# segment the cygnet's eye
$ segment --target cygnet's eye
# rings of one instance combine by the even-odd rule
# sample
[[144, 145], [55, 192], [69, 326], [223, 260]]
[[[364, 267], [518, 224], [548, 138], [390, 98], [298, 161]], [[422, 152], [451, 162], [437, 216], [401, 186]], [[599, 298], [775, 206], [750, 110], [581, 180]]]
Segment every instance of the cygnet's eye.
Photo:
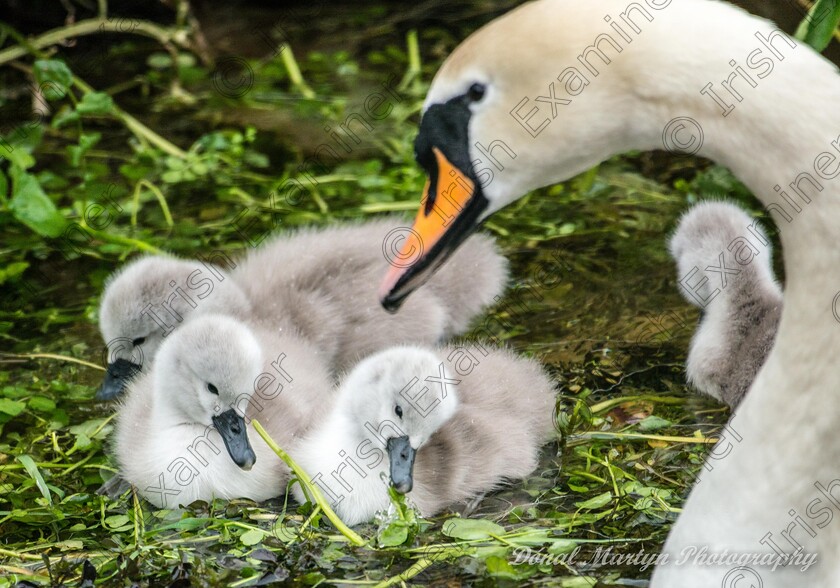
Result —
[[401, 420], [403, 416], [403, 411], [400, 405], [396, 405], [395, 409], [395, 413]]
[[215, 395], [219, 394], [218, 390], [214, 384], [208, 383], [207, 386], [207, 390], [211, 393]]
[[132, 340], [132, 345], [136, 347], [141, 345], [145, 342], [146, 338], [147, 337], [139, 337]]
[[485, 95], [486, 91], [486, 85], [479, 83], [474, 83], [469, 89], [467, 93], [467, 97], [470, 102], [478, 102], [482, 100]]

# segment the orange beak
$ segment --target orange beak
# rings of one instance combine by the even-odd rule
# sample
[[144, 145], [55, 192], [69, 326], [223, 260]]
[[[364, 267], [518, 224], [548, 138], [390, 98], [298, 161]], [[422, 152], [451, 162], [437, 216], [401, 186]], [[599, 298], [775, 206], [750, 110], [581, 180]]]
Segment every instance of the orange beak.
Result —
[[478, 224], [478, 217], [486, 206], [486, 201], [472, 180], [450, 162], [437, 147], [432, 147], [436, 163], [436, 173], [432, 173], [425, 187], [420, 209], [411, 228], [401, 232], [401, 238], [395, 238], [389, 243], [387, 239], [383, 246], [384, 252], [391, 266], [379, 289], [380, 300], [387, 310], [396, 310], [406, 296], [424, 282], [471, 232]]

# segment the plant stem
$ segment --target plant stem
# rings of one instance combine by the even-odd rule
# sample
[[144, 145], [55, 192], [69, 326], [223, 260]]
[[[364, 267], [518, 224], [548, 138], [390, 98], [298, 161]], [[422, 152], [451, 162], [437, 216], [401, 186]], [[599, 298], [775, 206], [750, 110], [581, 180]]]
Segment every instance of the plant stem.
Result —
[[281, 59], [286, 69], [293, 86], [305, 97], [309, 99], [316, 99], [316, 94], [304, 80], [299, 68], [291, 47], [289, 44], [283, 44], [280, 48]]
[[145, 187], [155, 195], [161, 207], [167, 225], [171, 228], [174, 224], [166, 199], [160, 189], [147, 180], [143, 179], [136, 184], [134, 192], [134, 209], [131, 216], [131, 226], [136, 227], [137, 215], [140, 206], [139, 202], [140, 188]]
[[590, 411], [594, 413], [600, 412], [613, 406], [627, 402], [644, 401], [651, 401], [666, 404], [681, 404], [686, 403], [684, 399], [676, 397], [667, 397], [652, 395], [639, 395], [637, 396], [628, 396], [609, 399], [593, 405], [589, 407]]
[[297, 477], [301, 485], [336, 528], [354, 545], [361, 546], [366, 544], [365, 540], [346, 525], [341, 520], [331, 507], [317, 487], [313, 485], [308, 474], [292, 459], [290, 455], [278, 446], [255, 418], [252, 422], [254, 428], [267, 444], [289, 467]]
[[[159, 148], [166, 153], [183, 160], [187, 158], [187, 154], [182, 150], [150, 129], [135, 118], [114, 104], [114, 115], [122, 121], [130, 131], [142, 141], [150, 143]], [[78, 77], [74, 75], [73, 80], [73, 84], [85, 93], [89, 93], [94, 92], [94, 89]]]
[[404, 76], [397, 87], [397, 92], [404, 92], [414, 80], [418, 79], [421, 73], [421, 65], [417, 31], [413, 29], [408, 32], [406, 37], [408, 57], [408, 67]]
[[[48, 31], [37, 37], [28, 41], [29, 46], [37, 50], [59, 43], [70, 38], [89, 35], [99, 32], [123, 32], [116, 30], [116, 22], [109, 23], [105, 18], [83, 20], [71, 25], [62, 27]], [[162, 44], [166, 45], [178, 39], [178, 31], [167, 29], [149, 21], [131, 20], [132, 28], [129, 32], [153, 38]], [[30, 49], [22, 46], [16, 46], [0, 51], [0, 65], [22, 57], [30, 53]]]
[[102, 371], [105, 371], [106, 368], [86, 361], [62, 355], [49, 353], [41, 353], [19, 354], [2, 352], [0, 356], [24, 358], [25, 359], [52, 359], [74, 363]]
[[376, 584], [374, 588], [386, 588], [396, 584], [404, 582], [416, 576], [434, 563], [434, 560], [426, 558], [421, 558], [406, 570], [403, 572], [389, 579]]
[[165, 252], [154, 246], [139, 240], [108, 233], [96, 230], [89, 227], [83, 218], [79, 225], [81, 226], [94, 237], [102, 241], [112, 243], [136, 247], [141, 250], [159, 255], [165, 255]]
[[574, 439], [611, 439], [621, 440], [623, 439], [632, 440], [636, 439], [641, 440], [655, 440], [679, 443], [687, 443], [716, 444], [719, 439], [711, 437], [692, 437], [670, 436], [629, 433], [613, 432], [595, 432], [587, 432], [571, 436]]

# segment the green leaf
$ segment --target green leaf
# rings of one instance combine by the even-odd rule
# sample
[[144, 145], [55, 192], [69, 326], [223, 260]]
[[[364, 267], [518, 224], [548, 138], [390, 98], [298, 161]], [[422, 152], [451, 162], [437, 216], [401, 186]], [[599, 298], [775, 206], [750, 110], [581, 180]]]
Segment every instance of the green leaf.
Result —
[[35, 164], [35, 159], [31, 154], [40, 144], [43, 137], [44, 127], [39, 124], [29, 123], [20, 125], [8, 131], [0, 142], [0, 159], [6, 158], [12, 166], [16, 166], [22, 169], [27, 169], [31, 167]]
[[37, 233], [43, 236], [56, 237], [60, 235], [66, 225], [66, 220], [57, 210], [54, 204], [45, 194], [36, 178], [15, 166], [11, 166], [10, 173], [13, 186], [9, 209], [16, 218]]
[[12, 143], [7, 146], [3, 145], [1, 148], [3, 149], [2, 156], [8, 160], [12, 166], [22, 169], [27, 169], [31, 167], [35, 164], [35, 158], [26, 150]]
[[106, 419], [102, 418], [94, 418], [69, 428], [69, 433], [76, 435], [82, 435], [99, 439], [104, 438], [112, 427], [108, 426], [100, 428]]
[[0, 398], [0, 413], [4, 413], [11, 416], [16, 416], [20, 414], [24, 410], [26, 405], [20, 401], [11, 400], [7, 398]]
[[52, 128], [59, 128], [76, 121], [80, 120], [80, 114], [74, 109], [64, 106], [53, 117], [51, 124]]
[[571, 553], [579, 545], [578, 541], [570, 539], [555, 538], [551, 540], [551, 544], [548, 548], [548, 554], [560, 554]]
[[408, 527], [401, 521], [397, 520], [388, 525], [379, 535], [378, 540], [380, 547], [393, 547], [404, 544], [408, 537]]
[[653, 431], [671, 426], [672, 422], [657, 416], [651, 415], [639, 421], [638, 426], [639, 430], [644, 431]]
[[608, 504], [612, 498], [612, 494], [608, 491], [585, 501], [575, 503], [577, 507], [582, 509], [593, 510], [601, 508]]
[[466, 540], [485, 539], [493, 535], [505, 534], [504, 528], [497, 524], [491, 521], [482, 519], [474, 519], [454, 518], [446, 521], [443, 526], [443, 533], [448, 536], [453, 538]]
[[169, 54], [161, 52], [157, 52], [150, 54], [145, 63], [150, 67], [154, 69], [166, 69], [172, 65], [172, 60]]
[[70, 162], [73, 167], [79, 167], [81, 160], [85, 153], [99, 141], [101, 137], [101, 133], [93, 133], [89, 134], [81, 134], [78, 145], [67, 147], [68, 153], [70, 157]]
[[113, 515], [105, 518], [104, 521], [106, 526], [113, 529], [114, 528], [121, 527], [125, 525], [129, 522], [129, 517], [125, 515]]
[[533, 574], [534, 571], [523, 567], [518, 569], [514, 568], [505, 558], [493, 555], [488, 557], [485, 561], [487, 571], [490, 576], [514, 580], [519, 579], [523, 579]]
[[60, 60], [35, 60], [33, 69], [36, 81], [43, 95], [46, 99], [51, 101], [60, 99], [64, 97], [72, 83], [72, 73], [65, 63]]
[[49, 413], [56, 409], [56, 403], [50, 398], [42, 396], [33, 396], [28, 403], [29, 408], [36, 411]]
[[795, 38], [806, 43], [819, 52], [823, 51], [829, 44], [840, 21], [840, 3], [836, 0], [816, 0], [805, 18], [799, 25], [795, 33]]
[[4, 283], [9, 279], [17, 276], [21, 274], [29, 267], [29, 263], [25, 262], [14, 262], [0, 270], [0, 284]]
[[50, 505], [52, 505], [51, 495], [46, 483], [33, 459], [28, 455], [18, 455], [16, 458], [24, 467], [27, 472], [34, 480], [39, 490]]
[[101, 92], [89, 92], [83, 96], [82, 100], [76, 105], [76, 111], [82, 115], [96, 115], [111, 114], [114, 110], [114, 105], [113, 100], [108, 94]]
[[265, 532], [261, 530], [257, 529], [251, 529], [242, 534], [239, 538], [242, 543], [247, 546], [252, 546], [257, 544], [261, 542], [265, 536]]

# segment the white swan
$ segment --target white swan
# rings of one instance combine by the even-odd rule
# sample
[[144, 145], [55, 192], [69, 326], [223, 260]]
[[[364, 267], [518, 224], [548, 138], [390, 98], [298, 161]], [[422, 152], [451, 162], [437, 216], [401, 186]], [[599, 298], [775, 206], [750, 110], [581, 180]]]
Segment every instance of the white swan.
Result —
[[[554, 392], [552, 383], [536, 362], [517, 357], [508, 351], [492, 349], [477, 344], [473, 347], [448, 347], [435, 350], [417, 347], [396, 347], [375, 354], [360, 362], [343, 382], [330, 414], [289, 452], [316, 483], [344, 521], [351, 525], [371, 520], [377, 511], [388, 510], [387, 484], [391, 483], [414, 503], [422, 515], [431, 516], [446, 507], [497, 487], [503, 480], [523, 478], [536, 468], [540, 447], [553, 436]], [[299, 501], [306, 499], [300, 486], [295, 484], [292, 490]]]
[[109, 399], [119, 395], [127, 379], [150, 365], [162, 340], [190, 316], [210, 312], [229, 314], [246, 321], [260, 321], [284, 332], [294, 332], [314, 343], [320, 355], [336, 374], [370, 352], [400, 343], [432, 344], [466, 329], [471, 319], [499, 297], [507, 282], [507, 263], [491, 237], [479, 236], [455, 255], [450, 265], [430, 282], [428, 290], [410, 301], [404, 313], [396, 316], [383, 311], [377, 301], [375, 282], [388, 265], [386, 236], [408, 231], [403, 220], [388, 218], [360, 223], [352, 223], [319, 229], [306, 229], [279, 236], [248, 252], [241, 260], [218, 254], [212, 258], [220, 264], [155, 256], [141, 257], [113, 275], [108, 281], [100, 306], [100, 330], [110, 352], [108, 372], [96, 398]]
[[692, 341], [686, 364], [687, 379], [695, 388], [736, 408], [754, 380], [774, 341], [782, 308], [783, 295], [772, 271], [772, 244], [758, 222], [735, 204], [711, 201], [697, 204], [684, 215], [669, 243], [669, 249], [677, 264], [677, 277], [681, 292], [688, 302], [702, 309], [703, 315]]
[[325, 404], [331, 401], [333, 386], [329, 373], [309, 343], [292, 336], [279, 336], [270, 329], [249, 328], [230, 316], [202, 313], [171, 334], [161, 346], [151, 371], [129, 382], [116, 423], [114, 446], [121, 476], [153, 504], [162, 508], [174, 508], [199, 500], [249, 498], [259, 501], [283, 494], [290, 472], [250, 426], [250, 419], [256, 417], [281, 446], [291, 445], [297, 436], [304, 433]]
[[[673, 528], [653, 580], [653, 587], [715, 587], [739, 573], [762, 586], [831, 586], [840, 584], [840, 566], [832, 555], [840, 551], [839, 446], [834, 413], [840, 370], [833, 351], [840, 348], [840, 327], [836, 320], [840, 259], [840, 167], [840, 78], [836, 67], [804, 45], [787, 37], [770, 23], [724, 3], [705, 0], [592, 1], [540, 0], [518, 8], [474, 33], [447, 59], [431, 84], [416, 145], [417, 159], [430, 175], [429, 189], [414, 226], [427, 252], [410, 267], [389, 272], [380, 289], [384, 305], [395, 308], [481, 220], [535, 188], [570, 178], [615, 154], [634, 149], [679, 148], [697, 152], [729, 167], [763, 202], [780, 228], [786, 275], [785, 302], [775, 344]], [[768, 566], [704, 565], [696, 559], [681, 562], [680, 555], [692, 546], [714, 552], [775, 554], [795, 551], [795, 541], [820, 559], [806, 571], [791, 565], [771, 572]]]

